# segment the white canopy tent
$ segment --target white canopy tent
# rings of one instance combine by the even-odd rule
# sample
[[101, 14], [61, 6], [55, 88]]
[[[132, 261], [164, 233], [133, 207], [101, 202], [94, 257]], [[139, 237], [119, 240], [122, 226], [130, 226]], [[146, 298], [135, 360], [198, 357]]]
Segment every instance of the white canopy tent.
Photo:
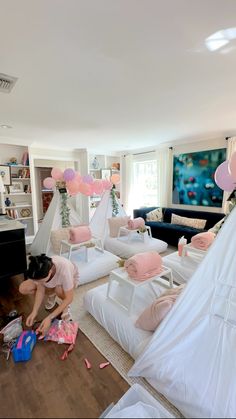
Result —
[[[37, 255], [43, 253], [50, 255], [54, 253], [52, 249], [50, 239], [51, 231], [57, 229], [62, 228], [61, 211], [61, 195], [57, 189], [54, 194], [53, 198], [42, 222], [32, 244], [30, 248], [30, 253], [33, 255]], [[70, 210], [69, 217], [70, 224], [73, 226], [81, 224], [80, 218], [78, 214], [73, 207], [69, 197], [67, 205]]]
[[[99, 204], [90, 222], [90, 228], [92, 232], [93, 236], [98, 237], [104, 242], [105, 238], [109, 235], [108, 218], [112, 218], [112, 201], [111, 194], [109, 190], [105, 191]], [[121, 217], [126, 215], [125, 211], [118, 200], [115, 197], [116, 201], [118, 210], [117, 216]]]
[[221, 229], [206, 256], [192, 277], [185, 290], [169, 314], [154, 334], [152, 339], [146, 350], [138, 359], [130, 371], [130, 376], [143, 376], [161, 393], [165, 395], [186, 417], [198, 418], [203, 417], [213, 418], [222, 417], [236, 417], [236, 359], [235, 355], [236, 341], [236, 259], [235, 255], [236, 243], [236, 209], [234, 209]]

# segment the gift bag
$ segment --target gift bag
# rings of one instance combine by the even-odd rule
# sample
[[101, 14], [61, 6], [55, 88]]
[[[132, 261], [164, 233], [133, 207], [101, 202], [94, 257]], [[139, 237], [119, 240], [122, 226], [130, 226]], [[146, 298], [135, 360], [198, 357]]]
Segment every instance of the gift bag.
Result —
[[72, 351], [74, 348], [79, 326], [77, 322], [71, 321], [72, 322], [68, 322], [61, 320], [55, 319], [52, 324], [47, 334], [44, 339], [46, 341], [53, 341], [58, 343], [59, 344], [70, 344], [69, 348], [65, 351], [61, 358], [63, 360], [67, 358], [68, 357], [68, 353]]

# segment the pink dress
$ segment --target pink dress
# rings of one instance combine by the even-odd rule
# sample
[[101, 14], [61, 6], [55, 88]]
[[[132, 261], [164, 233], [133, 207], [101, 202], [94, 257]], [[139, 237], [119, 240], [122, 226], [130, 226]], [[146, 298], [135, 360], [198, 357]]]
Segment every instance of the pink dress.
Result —
[[77, 266], [72, 262], [64, 257], [56, 255], [52, 257], [53, 264], [55, 265], [56, 271], [52, 279], [48, 282], [44, 284], [46, 288], [55, 288], [56, 286], [60, 286], [62, 287], [64, 291], [68, 291], [72, 289], [77, 287], [79, 283], [79, 274]]

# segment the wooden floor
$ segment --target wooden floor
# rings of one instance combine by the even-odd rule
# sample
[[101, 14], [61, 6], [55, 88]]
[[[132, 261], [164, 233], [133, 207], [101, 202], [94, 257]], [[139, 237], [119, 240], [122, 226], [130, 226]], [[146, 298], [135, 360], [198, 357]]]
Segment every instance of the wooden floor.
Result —
[[[113, 367], [109, 366], [103, 370], [99, 370], [99, 363], [106, 361], [103, 357], [83, 334], [79, 332], [75, 348], [66, 361], [61, 361], [60, 358], [66, 346], [48, 342], [38, 342], [33, 352], [32, 360], [26, 363], [15, 364], [12, 358], [7, 362], [4, 354], [0, 351], [0, 418], [98, 418], [111, 402], [117, 402], [130, 387], [120, 376]], [[7, 313], [14, 308], [26, 315], [31, 311], [32, 298], [20, 296], [18, 286], [23, 278], [16, 277], [6, 280], [0, 282], [0, 316], [3, 312]], [[94, 367], [90, 370], [85, 369], [84, 358], [88, 358]], [[43, 309], [38, 317], [43, 318], [46, 314]]]

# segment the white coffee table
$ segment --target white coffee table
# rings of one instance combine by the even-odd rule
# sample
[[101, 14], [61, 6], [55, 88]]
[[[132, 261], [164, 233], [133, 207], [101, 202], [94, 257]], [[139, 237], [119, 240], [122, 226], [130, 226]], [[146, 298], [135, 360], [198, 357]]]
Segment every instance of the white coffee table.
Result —
[[[135, 297], [136, 290], [141, 287], [145, 286], [148, 284], [151, 288], [155, 295], [155, 297], [159, 297], [160, 293], [158, 293], [153, 285], [153, 283], [164, 277], [168, 277], [170, 289], [173, 287], [173, 277], [171, 268], [164, 267], [163, 265], [161, 273], [155, 276], [150, 278], [143, 281], [138, 281], [130, 278], [125, 268], [118, 268], [110, 272], [108, 287], [107, 290], [107, 298], [115, 303], [123, 309], [127, 311], [129, 316], [131, 314]], [[112, 295], [111, 291], [113, 282], [115, 282], [122, 286], [125, 284], [131, 291], [131, 297], [127, 305], [123, 304]]]
[[190, 251], [191, 252], [199, 256], [204, 257], [206, 255], [207, 251], [205, 250], [198, 249], [193, 247], [191, 244], [192, 243], [189, 243], [183, 246], [182, 256], [181, 257], [184, 261], [184, 259], [187, 255]]
[[[137, 229], [132, 230], [127, 228], [129, 227], [125, 226], [123, 226], [119, 228], [119, 230], [117, 238], [120, 239], [121, 237], [128, 236], [128, 242], [130, 242], [134, 236], [134, 234], [139, 236], [143, 242], [145, 241], [145, 237], [153, 238], [152, 237], [152, 235], [150, 226], [146, 226], [144, 227], [148, 230], [144, 233], [142, 233]], [[146, 233], [148, 234], [145, 234]]]
[[104, 249], [103, 244], [101, 239], [92, 236], [91, 240], [84, 242], [76, 244], [73, 244], [66, 240], [61, 240], [60, 253], [60, 255], [65, 254], [64, 251], [66, 252], [69, 260], [71, 259], [71, 255], [73, 250], [84, 249], [85, 253], [85, 259], [87, 263], [89, 261], [88, 256], [88, 252], [89, 244], [93, 243], [94, 245], [93, 247], [97, 250], [103, 253], [104, 253]]

